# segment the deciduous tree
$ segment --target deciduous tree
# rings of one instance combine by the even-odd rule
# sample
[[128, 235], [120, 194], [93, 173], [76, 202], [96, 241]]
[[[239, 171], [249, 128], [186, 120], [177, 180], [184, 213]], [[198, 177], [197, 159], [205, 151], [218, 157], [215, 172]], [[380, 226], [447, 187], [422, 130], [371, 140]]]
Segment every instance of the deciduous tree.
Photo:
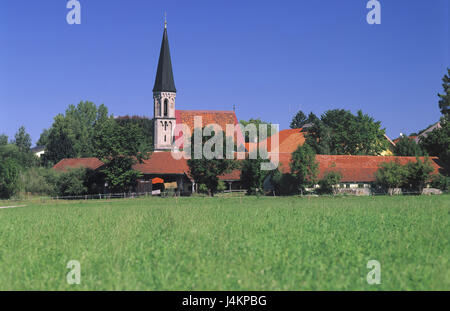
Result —
[[8, 199], [12, 197], [16, 192], [19, 188], [19, 183], [18, 185], [20, 171], [20, 167], [14, 159], [9, 158], [0, 160], [0, 199]]
[[318, 171], [318, 164], [316, 161], [316, 155], [314, 151], [308, 144], [304, 144], [303, 146], [299, 146], [292, 154], [292, 156], [290, 164], [291, 174], [296, 178], [298, 190], [302, 191], [307, 187], [312, 186], [316, 183], [316, 179]]
[[243, 161], [241, 171], [241, 182], [244, 188], [247, 189], [247, 194], [251, 195], [253, 194], [262, 193], [263, 186], [263, 182], [269, 171], [261, 170], [261, 165], [265, 160], [258, 156], [256, 157], [250, 157]]
[[101, 171], [105, 176], [105, 180], [108, 184], [109, 189], [114, 192], [127, 192], [134, 188], [138, 178], [143, 174], [133, 169], [133, 165], [139, 162], [142, 163], [144, 159], [148, 159], [149, 151], [143, 143], [142, 131], [136, 124], [130, 123], [123, 125], [118, 124], [111, 116], [105, 121], [95, 126], [94, 144], [95, 152], [95, 156], [103, 161], [105, 165]]
[[21, 152], [30, 152], [31, 144], [31, 138], [29, 134], [26, 131], [24, 126], [21, 126], [17, 132], [16, 133], [13, 141], [12, 142], [18, 147]]
[[417, 144], [415, 140], [405, 135], [400, 138], [396, 144], [394, 148], [394, 154], [397, 156], [423, 156], [424, 154], [422, 149], [420, 145], [418, 144]]
[[[232, 159], [226, 159], [226, 137], [224, 131], [219, 131], [217, 132], [212, 130], [210, 136], [202, 136], [201, 144], [201, 156], [197, 158], [195, 156], [195, 134], [192, 135], [190, 145], [187, 150], [190, 150], [191, 158], [187, 162], [190, 169], [190, 174], [197, 184], [205, 184], [211, 196], [214, 196], [217, 190], [219, 179], [218, 177], [223, 174], [228, 172], [237, 167], [237, 164]], [[215, 140], [219, 143], [211, 145], [211, 151], [217, 154], [213, 157], [206, 157], [204, 150], [205, 144], [207, 144], [209, 140], [215, 137], [220, 139]], [[203, 131], [206, 129], [194, 129], [194, 131]]]

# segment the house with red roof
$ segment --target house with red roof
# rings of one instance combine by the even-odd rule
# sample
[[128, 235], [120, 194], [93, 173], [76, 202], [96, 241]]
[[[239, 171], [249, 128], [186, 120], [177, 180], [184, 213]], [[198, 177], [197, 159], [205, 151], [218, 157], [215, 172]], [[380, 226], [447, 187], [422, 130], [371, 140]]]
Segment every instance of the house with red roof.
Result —
[[87, 169], [96, 170], [100, 169], [104, 164], [103, 162], [98, 159], [94, 157], [89, 157], [91, 158], [79, 158], [63, 159], [53, 166], [54, 171], [66, 172], [71, 169], [83, 168]]
[[[316, 157], [316, 161], [318, 165], [318, 172], [317, 179], [319, 180], [325, 176], [328, 172], [333, 171], [340, 172], [342, 177], [339, 187], [342, 189], [368, 189], [360, 193], [370, 194], [372, 186], [376, 180], [376, 172], [382, 163], [390, 162], [394, 161], [402, 165], [417, 161], [416, 157], [381, 156], [367, 156], [345, 155], [318, 155]], [[279, 169], [282, 174], [290, 173], [291, 153], [278, 153]], [[430, 157], [431, 163], [433, 170], [432, 174], [437, 174], [441, 172], [442, 168], [437, 157]], [[270, 177], [265, 182], [265, 190], [271, 190]], [[424, 161], [426, 157], [419, 157], [420, 160]]]
[[[148, 192], [139, 189], [147, 189], [146, 185], [150, 182], [157, 180], [160, 184], [176, 183], [178, 192], [184, 195], [188, 195], [195, 191], [195, 183], [189, 173], [189, 167], [184, 156], [179, 159], [173, 157], [171, 152], [154, 152], [146, 159], [142, 163], [138, 163], [134, 165], [133, 169], [142, 173], [143, 177], [138, 182], [136, 192]], [[72, 169], [83, 168], [90, 169], [99, 172], [104, 165], [102, 161], [96, 158], [76, 158], [72, 159], [63, 159], [52, 167], [55, 171], [66, 172]], [[219, 180], [224, 181], [229, 190], [236, 189], [240, 189], [240, 170], [236, 170], [219, 176]], [[107, 185], [103, 191], [107, 192]]]

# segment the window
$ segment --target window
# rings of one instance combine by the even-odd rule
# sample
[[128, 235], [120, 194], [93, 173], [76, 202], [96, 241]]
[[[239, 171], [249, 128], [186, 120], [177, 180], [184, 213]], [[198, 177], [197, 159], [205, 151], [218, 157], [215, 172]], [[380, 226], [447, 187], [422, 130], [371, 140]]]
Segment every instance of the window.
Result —
[[166, 98], [164, 101], [164, 116], [166, 116], [167, 118], [168, 114], [168, 101]]

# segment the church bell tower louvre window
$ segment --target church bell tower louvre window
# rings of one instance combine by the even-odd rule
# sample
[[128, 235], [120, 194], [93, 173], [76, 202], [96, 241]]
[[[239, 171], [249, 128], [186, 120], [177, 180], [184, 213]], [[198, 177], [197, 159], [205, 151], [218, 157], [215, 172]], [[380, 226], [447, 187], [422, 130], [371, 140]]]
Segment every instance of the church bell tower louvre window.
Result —
[[167, 117], [168, 115], [168, 101], [166, 98], [164, 101], [164, 116]]

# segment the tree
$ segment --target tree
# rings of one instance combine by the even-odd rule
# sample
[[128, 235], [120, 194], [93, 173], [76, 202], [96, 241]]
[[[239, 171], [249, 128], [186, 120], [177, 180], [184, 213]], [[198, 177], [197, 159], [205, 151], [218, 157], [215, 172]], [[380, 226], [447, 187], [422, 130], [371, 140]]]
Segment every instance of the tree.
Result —
[[443, 83], [442, 85], [444, 90], [444, 94], [438, 94], [439, 98], [440, 98], [439, 103], [439, 107], [443, 115], [448, 115], [450, 112], [450, 68], [446, 68], [448, 73], [442, 78]]
[[385, 130], [381, 128], [381, 123], [375, 120], [371, 117], [359, 111], [354, 115], [349, 111], [341, 109], [327, 110], [322, 116], [320, 121], [315, 122], [313, 126], [308, 129], [307, 139], [307, 143], [313, 147], [317, 153], [322, 154], [377, 155], [381, 154], [387, 147], [387, 141], [385, 137]]
[[349, 130], [350, 135], [350, 140], [347, 142], [350, 147], [348, 151], [349, 154], [368, 155], [379, 155], [388, 148], [388, 142], [385, 136], [385, 129], [381, 129], [381, 121], [375, 121], [373, 118], [359, 110], [356, 115]]
[[421, 137], [419, 142], [423, 149], [431, 156], [437, 156], [441, 160], [444, 167], [446, 171], [446, 175], [449, 176], [450, 174], [450, 115], [441, 118], [441, 128], [435, 128], [432, 132], [428, 133], [426, 137], [424, 136]]
[[332, 132], [330, 128], [322, 121], [318, 120], [309, 128], [306, 137], [306, 143], [312, 147], [314, 151], [318, 154], [335, 154], [337, 151], [331, 150]]
[[326, 194], [331, 194], [335, 192], [335, 186], [340, 183], [340, 182], [342, 178], [342, 174], [338, 171], [332, 171], [334, 170], [327, 172], [324, 176], [318, 183], [320, 187], [320, 192]]
[[3, 146], [8, 144], [8, 136], [4, 134], [1, 134], [0, 137], [0, 146]]
[[318, 119], [316, 115], [312, 112], [311, 111], [307, 118], [306, 115], [301, 111], [299, 111], [294, 117], [292, 121], [291, 120], [290, 128], [292, 129], [296, 129], [304, 127], [307, 124], [313, 124], [318, 121]]
[[20, 170], [19, 166], [14, 159], [8, 158], [0, 161], [0, 199], [8, 199], [12, 197], [19, 188], [19, 183], [18, 185]]
[[375, 174], [376, 179], [376, 183], [385, 189], [387, 189], [389, 194], [391, 195], [394, 193], [394, 189], [402, 187], [405, 184], [407, 176], [407, 172], [401, 164], [396, 161], [387, 162], [381, 163], [378, 169]]
[[146, 149], [153, 150], [154, 145], [153, 141], [154, 129], [154, 119], [150, 119], [145, 117], [133, 116], [124, 116], [114, 119], [122, 126], [126, 125], [126, 123], [130, 123], [135, 124], [141, 129], [142, 135], [141, 134], [142, 140], [141, 144], [146, 146]]
[[128, 123], [121, 125], [115, 121], [112, 116], [105, 121], [96, 125], [94, 139], [95, 156], [104, 162], [105, 166], [101, 171], [105, 176], [105, 180], [110, 190], [114, 192], [122, 192], [129, 191], [136, 186], [137, 179], [143, 175], [139, 172], [134, 170], [133, 167], [137, 162], [142, 163], [144, 159], [148, 159], [149, 151], [146, 146], [142, 144], [143, 140], [141, 129], [136, 124]]
[[[201, 129], [194, 129], [194, 133], [191, 137], [191, 141], [190, 146], [185, 150], [190, 150], [191, 157], [187, 162], [190, 170], [190, 174], [197, 184], [205, 184], [208, 190], [210, 196], [214, 196], [217, 190], [219, 180], [218, 177], [219, 176], [230, 171], [236, 167], [234, 160], [226, 159], [226, 139], [228, 139], [223, 131], [218, 131], [210, 130], [210, 136], [202, 135], [201, 148], [202, 149], [201, 156], [197, 158], [195, 156], [195, 131], [202, 131], [204, 134], [205, 128]], [[211, 147], [211, 152], [215, 154], [213, 157], [205, 154], [205, 145]], [[207, 138], [211, 136], [211, 140]]]
[[[272, 136], [272, 132], [271, 125], [269, 122], [262, 121], [262, 120], [258, 118], [259, 119], [250, 119], [249, 121], [241, 120], [239, 122], [241, 125], [245, 127], [249, 125], [249, 124], [253, 124], [256, 128], [257, 140], [258, 142], [263, 140], [268, 137]], [[267, 125], [267, 128], [266, 137], [262, 137], [259, 126], [261, 125]], [[249, 132], [245, 131], [244, 136], [245, 142], [250, 142], [251, 138]], [[222, 129], [225, 130], [227, 129]]]
[[103, 104], [98, 107], [93, 103], [88, 101], [84, 102], [80, 102], [77, 106], [71, 105], [66, 109], [65, 114], [60, 114], [55, 117], [53, 125], [49, 130], [48, 138], [45, 145], [46, 149], [43, 160], [47, 164], [54, 164], [64, 158], [92, 157], [95, 153], [94, 142], [95, 127], [108, 120], [108, 110]]
[[308, 144], [304, 144], [303, 146], [299, 146], [292, 154], [290, 165], [291, 173], [296, 179], [296, 183], [299, 190], [303, 191], [306, 187], [315, 185], [318, 169], [318, 164], [316, 161], [316, 155], [314, 151]]
[[415, 140], [405, 135], [400, 138], [396, 144], [394, 148], [394, 154], [397, 156], [423, 156], [424, 154], [422, 149], [420, 145], [418, 144], [417, 144]]
[[38, 161], [37, 157], [29, 150], [26, 152], [22, 152], [17, 145], [13, 144], [8, 144], [4, 145], [0, 145], [0, 161], [8, 159], [12, 159], [18, 164], [21, 169], [29, 168], [37, 165]]
[[41, 134], [39, 139], [36, 144], [38, 146], [45, 146], [47, 145], [49, 140], [50, 130], [48, 129], [44, 129]]
[[310, 112], [307, 119], [305, 125], [304, 123], [304, 127], [306, 124], [311, 124], [311, 125], [315, 123], [320, 120], [313, 112]]
[[31, 144], [31, 138], [30, 136], [26, 131], [24, 126], [21, 126], [15, 135], [13, 142], [19, 149], [22, 152], [30, 152]]
[[67, 158], [77, 158], [77, 152], [75, 149], [73, 140], [71, 132], [69, 125], [67, 121], [63, 115], [60, 114], [55, 117], [54, 122], [50, 130], [50, 131], [47, 143], [45, 146], [45, 152], [43, 156], [43, 162], [48, 165], [54, 165], [62, 159]]
[[302, 128], [305, 123], [306, 123], [307, 119], [305, 114], [300, 110], [301, 111], [298, 111], [291, 122], [290, 127], [291, 129], [295, 129]]
[[245, 161], [244, 159], [241, 169], [241, 182], [244, 188], [247, 189], [247, 194], [250, 195], [261, 193], [263, 188], [263, 181], [267, 175], [268, 171], [261, 170], [261, 165], [264, 161], [259, 155], [256, 159], [252, 159], [252, 157], [248, 157]]
[[434, 171], [429, 158], [425, 158], [424, 162], [421, 159], [417, 158], [415, 162], [409, 162], [405, 165], [406, 173], [406, 178], [405, 182], [406, 186], [415, 191], [421, 193], [427, 182], [430, 180], [431, 176], [430, 174]]

